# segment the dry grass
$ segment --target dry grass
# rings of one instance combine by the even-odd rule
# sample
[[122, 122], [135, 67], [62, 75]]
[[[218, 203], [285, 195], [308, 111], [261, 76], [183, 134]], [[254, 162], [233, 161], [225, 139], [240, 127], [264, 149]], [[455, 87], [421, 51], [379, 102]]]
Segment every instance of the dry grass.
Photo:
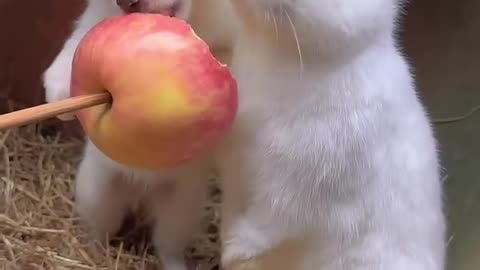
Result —
[[[0, 215], [0, 269], [11, 270], [50, 269], [159, 269], [148, 245], [129, 245], [127, 241], [122, 241], [117, 245], [104, 245], [93, 241], [73, 210], [72, 181], [79, 160], [82, 142], [72, 138], [66, 138], [57, 132], [44, 132], [40, 127], [30, 126], [0, 133]], [[196, 264], [194, 269], [203, 270], [218, 269], [218, 237], [217, 233], [219, 192], [213, 183], [211, 201], [207, 207], [204, 232], [185, 255]]]

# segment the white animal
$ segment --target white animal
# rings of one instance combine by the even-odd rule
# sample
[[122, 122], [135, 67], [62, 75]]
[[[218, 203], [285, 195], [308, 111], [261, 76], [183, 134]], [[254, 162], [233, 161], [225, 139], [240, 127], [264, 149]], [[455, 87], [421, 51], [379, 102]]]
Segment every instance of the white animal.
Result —
[[[222, 262], [227, 270], [406, 270], [443, 270], [445, 257], [445, 223], [436, 142], [426, 113], [416, 94], [412, 74], [395, 41], [395, 28], [401, 3], [396, 0], [231, 0], [242, 22], [232, 60], [232, 70], [240, 86], [240, 106], [235, 128], [217, 155], [217, 164], [223, 181], [222, 240]], [[85, 215], [98, 224], [112, 224], [101, 220], [106, 207], [110, 216], [121, 191], [104, 187], [114, 182], [97, 180], [112, 179], [119, 166], [112, 164], [90, 144], [80, 171], [92, 176], [83, 178], [81, 172], [78, 179], [96, 179], [77, 181], [88, 186], [84, 190]], [[183, 269], [184, 265], [164, 251], [159, 254], [171, 262], [168, 269]], [[159, 246], [171, 251], [172, 238], [165, 239]], [[59, 81], [52, 78], [51, 83], [62, 81], [68, 75], [63, 64]], [[209, 20], [210, 16], [197, 12], [200, 21]], [[191, 210], [193, 201], [178, 204]], [[192, 172], [188, 176], [195, 178], [195, 173], [187, 168], [178, 172]], [[223, 31], [223, 24], [207, 24]], [[221, 10], [223, 6], [214, 6], [214, 10]], [[202, 189], [188, 185], [191, 190]]]
[[412, 74], [396, 43], [395, 36], [398, 14], [403, 4], [397, 0], [231, 0], [242, 24], [232, 57], [232, 70], [239, 84], [240, 106], [235, 128], [218, 154], [219, 171], [223, 182], [222, 241], [222, 262], [226, 270], [444, 270], [446, 226], [443, 211], [442, 193], [436, 144], [427, 115], [416, 93]]
[[[91, 225], [97, 237], [102, 238], [107, 234], [113, 235], [121, 228], [122, 222], [129, 211], [141, 205], [148, 205], [155, 223], [153, 239], [157, 251], [165, 270], [187, 270], [183, 255], [184, 249], [196, 232], [203, 212], [203, 202], [205, 198], [207, 174], [209, 173], [209, 160], [205, 159], [175, 169], [152, 172], [139, 171], [119, 165], [102, 154], [91, 142], [87, 141], [85, 152], [76, 177], [76, 189], [75, 194], [76, 208], [81, 217]], [[69, 97], [71, 64], [76, 47], [83, 36], [97, 23], [106, 18], [128, 12], [166, 13], [189, 21], [197, 32], [211, 47], [216, 56], [228, 63], [229, 52], [233, 39], [235, 23], [229, 2], [222, 0], [201, 0], [192, 2], [171, 0], [89, 0], [83, 13], [76, 23], [74, 31], [65, 43], [63, 48], [43, 75], [47, 102], [53, 102]], [[64, 120], [73, 119], [73, 113], [59, 117]]]

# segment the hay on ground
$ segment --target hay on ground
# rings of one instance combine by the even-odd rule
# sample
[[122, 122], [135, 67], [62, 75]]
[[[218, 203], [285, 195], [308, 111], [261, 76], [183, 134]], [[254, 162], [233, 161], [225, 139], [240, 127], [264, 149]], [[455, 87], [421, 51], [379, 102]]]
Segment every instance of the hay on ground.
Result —
[[[140, 248], [136, 245], [130, 246], [123, 240], [116, 246], [102, 244], [93, 241], [82, 223], [73, 211], [73, 180], [76, 168], [80, 158], [82, 142], [74, 138], [67, 138], [56, 132], [47, 132], [39, 126], [33, 125], [0, 133], [0, 205], [0, 269], [11, 270], [52, 269], [159, 269], [158, 264], [149, 247], [148, 243]], [[205, 270], [218, 269], [218, 212], [219, 192], [213, 182], [211, 200], [207, 206], [204, 232], [185, 255], [197, 265], [192, 269]]]

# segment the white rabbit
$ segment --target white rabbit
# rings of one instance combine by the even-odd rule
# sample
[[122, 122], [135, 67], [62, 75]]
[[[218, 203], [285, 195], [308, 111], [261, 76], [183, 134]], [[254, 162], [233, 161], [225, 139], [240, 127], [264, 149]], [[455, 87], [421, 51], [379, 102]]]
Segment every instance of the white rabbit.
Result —
[[416, 93], [412, 74], [396, 43], [395, 36], [397, 17], [402, 4], [400, 0], [231, 0], [241, 22], [241, 27], [232, 57], [232, 71], [239, 84], [240, 106], [234, 129], [217, 156], [223, 192], [222, 229], [222, 265], [228, 270], [444, 270], [445, 261], [445, 223], [437, 146], [428, 117]]
[[[107, 234], [113, 235], [120, 229], [123, 221], [128, 212], [142, 204], [148, 206], [155, 223], [153, 239], [157, 251], [165, 270], [186, 270], [186, 263], [182, 255], [185, 247], [200, 226], [199, 222], [202, 214], [206, 190], [206, 182], [210, 166], [210, 162], [208, 158], [175, 169], [152, 172], [139, 171], [116, 164], [101, 153], [88, 139], [85, 152], [76, 177], [76, 188], [75, 193], [76, 209], [82, 218], [88, 222], [97, 236], [102, 238]], [[128, 12], [142, 12], [165, 13], [190, 21], [197, 33], [210, 45], [213, 52], [220, 58], [228, 63], [229, 52], [235, 33], [234, 29], [236, 25], [229, 2], [222, 0], [201, 0], [192, 3], [188, 0], [116, 0], [89, 0], [85, 10], [77, 22], [73, 32], [58, 55], [43, 75], [47, 102], [53, 102], [69, 97], [71, 64], [76, 47], [83, 36], [97, 23], [106, 18]], [[64, 120], [74, 119], [72, 113], [59, 117]]]

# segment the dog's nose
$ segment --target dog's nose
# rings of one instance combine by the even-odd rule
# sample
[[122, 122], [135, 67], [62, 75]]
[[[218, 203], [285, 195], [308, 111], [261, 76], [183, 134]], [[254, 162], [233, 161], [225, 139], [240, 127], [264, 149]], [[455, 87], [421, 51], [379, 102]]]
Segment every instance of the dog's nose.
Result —
[[141, 0], [116, 0], [117, 5], [124, 11], [128, 13], [133, 12], [138, 12], [139, 10], [139, 1]]

